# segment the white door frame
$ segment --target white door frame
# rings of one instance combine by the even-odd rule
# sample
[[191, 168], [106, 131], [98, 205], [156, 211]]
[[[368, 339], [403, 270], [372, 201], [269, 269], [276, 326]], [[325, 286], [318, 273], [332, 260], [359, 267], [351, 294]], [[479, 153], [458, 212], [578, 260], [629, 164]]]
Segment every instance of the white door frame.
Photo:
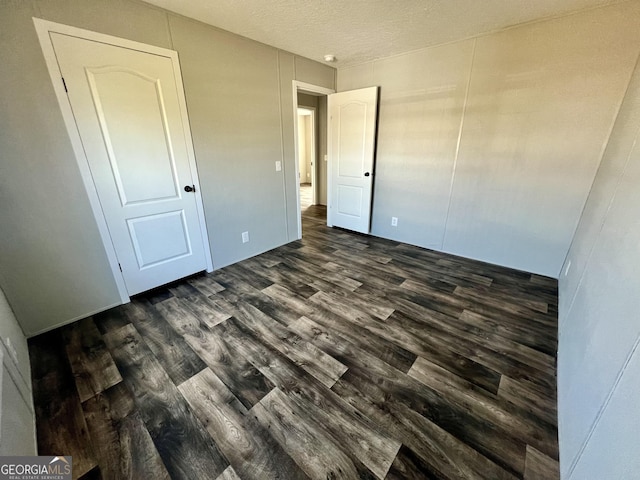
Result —
[[316, 174], [317, 176], [316, 168], [318, 167], [317, 152], [317, 148], [316, 144], [318, 139], [316, 128], [317, 128], [317, 111], [316, 107], [302, 106], [298, 106], [298, 109], [306, 110], [312, 113], [308, 116], [311, 118], [310, 123], [310, 127], [312, 136], [311, 153], [312, 164], [311, 173], [312, 197], [312, 203], [314, 206], [317, 202], [317, 185]]
[[57, 62], [50, 32], [68, 35], [152, 54], [170, 57], [172, 62], [183, 124], [189, 163], [196, 189], [195, 195], [196, 205], [204, 247], [207, 272], [213, 271], [213, 266], [196, 163], [186, 105], [184, 91], [177, 52], [167, 49], [48, 21], [32, 17], [63, 118], [72, 146], [76, 160], [105, 251], [112, 274], [122, 303], [128, 303], [130, 299], [117, 258], [93, 179], [68, 97], [62, 79], [62, 75]]
[[[293, 103], [294, 135], [295, 166], [297, 223], [297, 239], [302, 239], [302, 233], [301, 210], [300, 202], [299, 173], [299, 160], [298, 128], [297, 119], [298, 101], [297, 97], [298, 93], [310, 93], [318, 96], [331, 95], [336, 90], [294, 80], [292, 82]], [[327, 130], [328, 128], [328, 120], [329, 116], [327, 114]], [[316, 164], [320, 161], [316, 159]]]

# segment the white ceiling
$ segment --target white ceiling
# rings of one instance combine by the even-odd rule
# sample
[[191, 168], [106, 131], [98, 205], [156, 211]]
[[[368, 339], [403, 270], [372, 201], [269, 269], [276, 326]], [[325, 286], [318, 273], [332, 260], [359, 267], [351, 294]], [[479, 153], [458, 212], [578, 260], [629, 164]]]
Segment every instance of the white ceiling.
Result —
[[266, 44], [322, 62], [325, 54], [334, 54], [338, 60], [334, 65], [338, 68], [443, 43], [470, 37], [538, 19], [565, 14], [573, 11], [613, 3], [617, 0], [144, 0], [150, 3]]

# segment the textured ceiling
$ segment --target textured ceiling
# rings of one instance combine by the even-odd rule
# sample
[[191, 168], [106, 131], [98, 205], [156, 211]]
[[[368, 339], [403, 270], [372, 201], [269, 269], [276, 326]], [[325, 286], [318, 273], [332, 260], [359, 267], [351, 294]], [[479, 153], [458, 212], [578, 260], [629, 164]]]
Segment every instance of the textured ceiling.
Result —
[[434, 45], [461, 39], [546, 17], [555, 16], [582, 9], [613, 3], [616, 0], [144, 0], [150, 3], [266, 44], [322, 62], [325, 54], [334, 54], [338, 60], [334, 65], [338, 68]]

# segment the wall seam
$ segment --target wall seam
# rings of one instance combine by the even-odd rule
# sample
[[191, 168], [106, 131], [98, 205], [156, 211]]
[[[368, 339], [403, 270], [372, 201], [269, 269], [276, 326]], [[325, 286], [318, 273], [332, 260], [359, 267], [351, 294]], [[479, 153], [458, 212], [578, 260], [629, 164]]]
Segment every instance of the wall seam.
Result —
[[[560, 345], [560, 333], [563, 329], [561, 327], [570, 316], [574, 307], [576, 299], [584, 281], [586, 275], [587, 269], [596, 248], [610, 212], [619, 190], [621, 184], [629, 165], [631, 156], [635, 148], [640, 132], [639, 128], [635, 136], [634, 141], [630, 149], [623, 169], [619, 177], [613, 194], [608, 205], [602, 221], [596, 238], [591, 248], [579, 281], [571, 301], [565, 318], [559, 326], [559, 340], [558, 345]], [[595, 419], [580, 449], [572, 461], [568, 474], [570, 478], [582, 454], [585, 449], [602, 414], [604, 409], [608, 403], [613, 392], [617, 386], [619, 378], [629, 362], [631, 357], [629, 356], [625, 362], [608, 395], [603, 404], [596, 415]], [[632, 349], [632, 354], [640, 342], [640, 335]]]
[[169, 38], [170, 45], [172, 50], [176, 50], [175, 47], [172, 32], [170, 20], [170, 16], [169, 12], [165, 12], [166, 25]]
[[640, 345], [640, 334], [636, 339], [636, 340], [631, 350], [617, 376], [615, 381], [606, 398], [599, 410], [592, 424], [587, 436], [570, 467], [568, 473], [568, 479], [571, 479], [579, 461], [582, 457], [587, 446], [596, 429], [614, 394], [617, 389], [620, 382], [629, 365]]
[[[581, 275], [568, 307], [565, 319], [569, 317], [573, 309], [577, 297], [585, 277], [588, 265], [590, 262], [599, 239], [602, 232], [610, 211], [617, 196], [620, 185], [628, 168], [630, 158], [635, 148], [640, 133], [640, 129], [638, 129], [632, 145], [627, 156], [624, 167], [616, 183], [616, 187], [608, 205], [599, 228], [597, 236], [592, 245], [589, 251], [588, 257]], [[563, 325], [565, 320], [563, 319], [561, 323], [559, 320], [559, 326]]]
[[465, 117], [466, 116], [469, 94], [473, 71], [477, 41], [477, 39], [474, 39], [471, 56], [469, 71], [465, 93], [465, 95], [459, 128], [451, 176], [448, 202], [440, 249], [443, 252], [446, 238], [448, 224], [452, 201], [455, 179], [460, 148]]
[[[640, 129], [638, 129], [619, 178], [602, 220], [598, 233], [589, 251], [588, 257], [567, 311], [566, 316], [558, 325], [559, 338], [558, 345], [561, 346], [561, 333], [564, 329], [561, 327], [565, 324], [566, 319], [570, 317], [574, 307], [576, 299], [584, 281], [587, 269], [600, 238], [613, 204], [616, 198], [621, 184], [629, 165], [630, 158], [635, 148], [640, 133]], [[613, 393], [619, 382], [621, 376], [629, 362], [631, 355], [626, 359], [607, 397], [601, 406], [594, 420], [586, 437], [576, 455], [572, 461], [568, 473], [570, 478], [590, 439]], [[633, 353], [640, 342], [640, 335], [636, 340], [631, 352]]]
[[[626, 173], [630, 159], [640, 134], [640, 128], [636, 133], [623, 168], [616, 183], [616, 187], [605, 212], [596, 238], [591, 246], [585, 266], [580, 276], [580, 279], [572, 295], [566, 311], [566, 319], [570, 316], [576, 298], [582, 284], [587, 267], [591, 259], [600, 235], [603, 229], [625, 173]], [[628, 83], [617, 111], [606, 141], [605, 146], [600, 157], [600, 162], [583, 208], [580, 217], [573, 234], [572, 240], [559, 273], [558, 278], [560, 280], [565, 265], [574, 242], [577, 231], [583, 216], [597, 177], [600, 172], [606, 151], [625, 99], [629, 92], [635, 71], [637, 70], [640, 64], [640, 55], [639, 55], [630, 76]], [[564, 319], [559, 319], [559, 326], [564, 323]]]
[[[636, 132], [633, 142], [628, 152], [624, 165], [617, 180], [615, 188], [602, 219], [598, 233], [589, 251], [588, 257], [578, 283], [568, 306], [566, 316], [559, 325], [559, 336], [566, 319], [570, 317], [579, 293], [584, 281], [589, 263], [590, 263], [603, 230], [619, 191], [621, 185], [629, 166], [631, 158], [640, 137], [640, 127]], [[599, 409], [580, 448], [571, 463], [567, 475], [570, 480], [585, 451], [625, 372], [640, 344], [640, 334], [636, 339], [633, 346], [606, 397]], [[639, 54], [614, 120], [605, 147], [602, 152], [600, 164], [590, 191], [591, 191], [602, 165], [608, 144], [623, 105], [629, 93], [634, 76], [640, 62]], [[581, 221], [586, 208], [587, 200], [581, 214]], [[574, 241], [578, 226], [577, 225], [571, 247]], [[568, 258], [571, 246], [566, 257]], [[559, 337], [559, 345], [561, 344]]]

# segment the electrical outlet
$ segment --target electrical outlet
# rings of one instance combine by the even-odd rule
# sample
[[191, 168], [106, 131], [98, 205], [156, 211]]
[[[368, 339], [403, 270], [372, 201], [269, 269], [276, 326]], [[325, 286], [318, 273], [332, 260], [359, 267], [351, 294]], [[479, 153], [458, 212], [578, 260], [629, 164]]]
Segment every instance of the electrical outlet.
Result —
[[398, 224], [398, 218], [396, 217], [392, 217], [391, 222], [391, 226], [392, 226], [396, 227]]
[[282, 169], [282, 162], [280, 161], [276, 161], [275, 164], [275, 168], [277, 172], [281, 171]]
[[246, 232], [242, 232], [242, 242], [245, 243], [249, 242], [249, 233], [247, 230]]

